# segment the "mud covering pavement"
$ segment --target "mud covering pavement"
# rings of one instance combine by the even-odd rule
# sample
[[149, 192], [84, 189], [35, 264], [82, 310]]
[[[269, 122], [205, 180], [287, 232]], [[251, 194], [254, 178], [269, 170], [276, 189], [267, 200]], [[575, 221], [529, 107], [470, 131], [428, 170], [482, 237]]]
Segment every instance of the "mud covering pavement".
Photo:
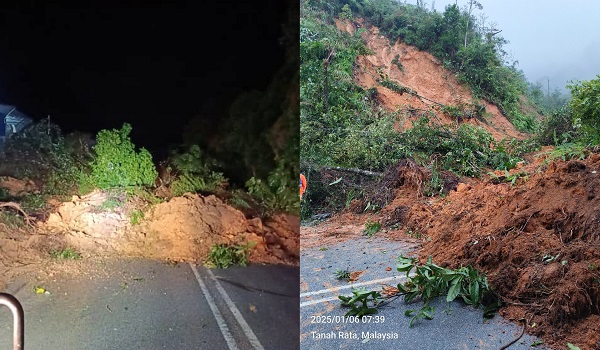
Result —
[[[91, 261], [87, 273], [74, 275], [62, 272], [46, 280], [21, 279], [9, 285], [4, 292], [13, 294], [20, 300], [25, 311], [25, 349], [209, 349], [297, 349], [299, 335], [298, 292], [298, 267], [257, 265], [213, 270], [187, 263], [169, 264], [143, 259]], [[0, 349], [11, 348], [12, 316], [7, 308], [0, 308]], [[50, 293], [35, 294], [35, 287], [42, 287]]]
[[[387, 349], [395, 348], [439, 350], [466, 349], [498, 349], [520, 335], [522, 327], [515, 323], [510, 323], [498, 316], [490, 320], [483, 320], [481, 309], [475, 309], [457, 301], [448, 304], [443, 297], [430, 303], [435, 307], [434, 320], [419, 320], [409, 329], [410, 318], [404, 315], [405, 310], [420, 308], [421, 303], [406, 304], [401, 297], [382, 307], [377, 314], [361, 323], [352, 323], [342, 317], [348, 309], [342, 307], [337, 295], [352, 295], [350, 286], [363, 287], [369, 290], [380, 290], [383, 284], [394, 286], [401, 282], [406, 275], [395, 270], [396, 258], [401, 254], [406, 255], [417, 247], [400, 241], [392, 241], [376, 237], [370, 238], [365, 237], [344, 242], [339, 242], [323, 247], [313, 247], [301, 250], [300, 340], [301, 349]], [[333, 276], [337, 269], [359, 272], [359, 278], [350, 283], [338, 280]], [[528, 349], [538, 338], [525, 334], [509, 349]], [[367, 336], [385, 337], [389, 339], [374, 339]], [[535, 349], [546, 349], [542, 344]]]

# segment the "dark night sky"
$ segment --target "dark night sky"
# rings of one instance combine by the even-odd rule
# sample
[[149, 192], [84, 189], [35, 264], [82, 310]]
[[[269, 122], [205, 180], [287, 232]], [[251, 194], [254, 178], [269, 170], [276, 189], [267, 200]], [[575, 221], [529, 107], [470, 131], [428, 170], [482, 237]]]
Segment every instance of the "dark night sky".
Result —
[[184, 124], [206, 104], [225, 98], [231, 99], [243, 90], [264, 89], [283, 61], [284, 49], [279, 43], [282, 24], [285, 20], [285, 1], [279, 0], [239, 2], [226, 0], [202, 4], [198, 0], [187, 5], [183, 2], [147, 2], [140, 6], [126, 5], [133, 2], [123, 1], [111, 8], [109, 2], [79, 2], [79, 7], [52, 5], [44, 1], [22, 2], [12, 7], [5, 5], [0, 6], [0, 103], [16, 105], [19, 109], [37, 119], [49, 116], [65, 131], [82, 130], [95, 133], [104, 128], [119, 128], [125, 120], [133, 125], [133, 141], [152, 150], [162, 149], [166, 144], [179, 143]]

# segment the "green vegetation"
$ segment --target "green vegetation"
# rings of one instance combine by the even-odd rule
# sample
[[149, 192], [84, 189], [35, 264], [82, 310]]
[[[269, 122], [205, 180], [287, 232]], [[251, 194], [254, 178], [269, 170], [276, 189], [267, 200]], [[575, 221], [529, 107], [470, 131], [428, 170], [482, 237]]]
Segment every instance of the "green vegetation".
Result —
[[600, 75], [595, 79], [578, 83], [574, 83], [568, 86], [571, 91], [572, 98], [569, 104], [571, 111], [574, 124], [576, 128], [580, 128], [587, 140], [592, 144], [600, 144]]
[[0, 152], [0, 175], [22, 179], [26, 178], [31, 179], [42, 185], [41, 192], [45, 195], [64, 195], [73, 193], [76, 189], [81, 170], [87, 168], [87, 164], [92, 156], [86, 145], [88, 140], [81, 140], [81, 147], [74, 147], [73, 136], [64, 137], [60, 128], [48, 120], [41, 120], [7, 139], [4, 145], [3, 152]]
[[[158, 174], [153, 163], [151, 154], [143, 148], [136, 152], [134, 144], [130, 140], [129, 135], [132, 129], [130, 125], [125, 123], [120, 130], [102, 130], [97, 134], [97, 144], [93, 147], [96, 155], [90, 164], [91, 168], [91, 173], [89, 176], [89, 182], [95, 186], [104, 189], [119, 187], [144, 186], [152, 186]], [[83, 181], [88, 184], [88, 179]]]
[[8, 212], [9, 211], [0, 211], [0, 222], [7, 226], [9, 228], [16, 229], [23, 228], [26, 226], [26, 222], [24, 218], [22, 216]]
[[243, 208], [247, 209], [251, 208], [250, 204], [248, 202], [244, 197], [244, 192], [240, 190], [237, 190], [233, 191], [232, 196], [229, 200], [229, 204], [233, 206], [234, 207], [241, 209]]
[[557, 146], [552, 150], [547, 153], [546, 163], [559, 159], [566, 160], [576, 159], [581, 160], [585, 159], [589, 153], [589, 151], [586, 146], [581, 143], [565, 143]]
[[335, 279], [349, 281], [351, 276], [349, 271], [346, 269], [344, 270], [338, 269], [334, 272], [334, 276], [337, 278]]
[[296, 175], [292, 184], [291, 178], [295, 175], [291, 173], [291, 169], [282, 159], [279, 163], [276, 169], [270, 173], [266, 181], [253, 177], [246, 182], [249, 194], [259, 201], [259, 202], [265, 209], [267, 214], [272, 214], [279, 211], [297, 213], [299, 208], [299, 201]]
[[364, 234], [368, 236], [369, 237], [371, 237], [376, 233], [382, 228], [382, 224], [379, 222], [368, 221], [365, 223], [365, 227]]
[[112, 211], [113, 211], [117, 208], [124, 206], [124, 202], [122, 202], [118, 197], [112, 196], [110, 196], [99, 206], [101, 210]]
[[[428, 304], [432, 299], [445, 295], [447, 302], [451, 302], [460, 297], [466, 304], [476, 307], [483, 305], [485, 299], [496, 299], [487, 281], [487, 277], [483, 274], [469, 266], [451, 270], [432, 263], [431, 258], [424, 265], [419, 265], [415, 258], [408, 258], [401, 255], [398, 259], [396, 267], [399, 272], [406, 272], [407, 281], [397, 285], [398, 292], [397, 296], [403, 295], [406, 302], [411, 302], [418, 299], [423, 301], [424, 305], [419, 309], [412, 309], [405, 312], [405, 316], [412, 316], [410, 323], [411, 328], [416, 319], [433, 319], [434, 308]], [[355, 315], [360, 316], [377, 313], [377, 308], [382, 306], [385, 300], [379, 291], [353, 290], [354, 296], [339, 296], [343, 306], [347, 306], [351, 308], [345, 316]], [[499, 306], [499, 301], [493, 301], [487, 305], [484, 311], [484, 317], [488, 317], [494, 313]], [[414, 270], [414, 274], [410, 273]]]
[[218, 244], [213, 246], [210, 252], [208, 266], [210, 267], [223, 268], [223, 269], [234, 265], [247, 266], [250, 253], [255, 244], [254, 242], [249, 242], [245, 244], [236, 244], [232, 245], [222, 244]]
[[380, 82], [381, 85], [391, 90], [401, 94], [406, 93], [416, 95], [417, 93], [411, 89], [401, 85], [388, 79], [386, 79]]
[[225, 187], [227, 180], [222, 173], [214, 170], [219, 167], [218, 161], [210, 158], [204, 154], [198, 145], [192, 145], [187, 151], [179, 154], [174, 152], [170, 159], [170, 164], [179, 174], [171, 185], [171, 190], [174, 196], [179, 196], [187, 192], [214, 192]]
[[505, 170], [504, 175], [500, 176], [496, 175], [495, 173], [491, 172], [489, 174], [492, 178], [499, 182], [505, 182], [510, 183], [513, 187], [516, 182], [517, 179], [521, 178], [525, 179], [527, 178], [527, 174], [523, 172], [511, 174], [509, 171]]
[[41, 194], [27, 194], [20, 199], [20, 204], [24, 211], [29, 213], [34, 212], [41, 209], [45, 209], [47, 204], [46, 203], [46, 196]]
[[342, 306], [349, 307], [351, 308], [344, 316], [354, 316], [361, 317], [367, 315], [379, 313], [376, 306], [384, 300], [380, 292], [374, 291], [367, 291], [365, 288], [359, 289], [352, 288], [352, 292], [353, 296], [337, 296], [342, 302]]
[[400, 61], [398, 53], [394, 58], [391, 63], [399, 68], [400, 71], [404, 72], [404, 68], [401, 62]]
[[144, 214], [141, 210], [137, 209], [136, 209], [131, 212], [131, 217], [130, 221], [132, 225], [139, 225], [144, 216]]
[[53, 259], [72, 260], [77, 260], [82, 258], [80, 253], [76, 252], [73, 248], [69, 247], [65, 248], [66, 249], [52, 251], [50, 254]]

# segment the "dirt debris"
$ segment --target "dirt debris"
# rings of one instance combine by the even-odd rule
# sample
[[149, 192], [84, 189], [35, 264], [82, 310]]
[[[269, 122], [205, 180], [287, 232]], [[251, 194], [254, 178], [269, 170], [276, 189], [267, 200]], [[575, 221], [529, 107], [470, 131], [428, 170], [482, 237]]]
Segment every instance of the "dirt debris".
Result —
[[509, 174], [522, 174], [513, 185], [490, 176], [480, 179], [464, 179], [445, 196], [425, 197], [410, 180], [391, 190], [394, 196], [390, 203], [376, 214], [354, 214], [350, 209], [317, 226], [302, 228], [302, 248], [328, 244], [330, 240], [341, 241], [358, 236], [367, 221], [380, 221], [387, 230], [378, 234], [394, 240], [406, 240], [418, 237], [422, 245], [418, 258], [424, 263], [430, 255], [435, 263], [450, 268], [471, 265], [486, 272], [490, 283], [506, 303], [500, 314], [513, 322], [525, 316], [535, 327], [528, 327], [526, 332], [540, 337], [552, 348], [562, 349], [568, 341], [585, 349], [600, 349], [600, 190], [600, 154], [595, 153], [583, 160], [545, 162], [544, 157], [538, 157], [530, 164], [511, 170]]
[[34, 270], [37, 266], [49, 264], [50, 253], [70, 247], [85, 257], [141, 257], [174, 262], [206, 263], [211, 247], [216, 244], [237, 244], [256, 243], [249, 258], [251, 263], [299, 265], [299, 217], [280, 213], [268, 219], [255, 218], [247, 219], [242, 212], [227, 205], [217, 197], [187, 194], [147, 208], [138, 224], [132, 221], [132, 208], [128, 206], [125, 197], [102, 191], [95, 191], [82, 197], [73, 196], [71, 201], [62, 203], [49, 215], [47, 220], [37, 222], [35, 227], [11, 227], [5, 224], [0, 224], [0, 277], [0, 289], [16, 275]]

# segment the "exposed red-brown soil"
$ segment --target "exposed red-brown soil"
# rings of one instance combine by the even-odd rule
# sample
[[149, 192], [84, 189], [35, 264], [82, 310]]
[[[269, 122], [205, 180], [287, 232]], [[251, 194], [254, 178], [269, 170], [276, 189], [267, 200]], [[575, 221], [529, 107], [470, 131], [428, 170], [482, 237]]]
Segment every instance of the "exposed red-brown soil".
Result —
[[[485, 180], [465, 179], [444, 197], [425, 197], [420, 191], [419, 182], [410, 182], [405, 179], [417, 178], [427, 171], [405, 164], [396, 168], [398, 180], [394, 200], [375, 215], [354, 214], [347, 212], [328, 221], [324, 230], [314, 227], [306, 230], [321, 233], [323, 240], [352, 238], [352, 235], [341, 235], [340, 227], [347, 233], [349, 221], [360, 230], [367, 220], [379, 220], [386, 229], [386, 236], [393, 240], [421, 237], [422, 242], [419, 257], [423, 263], [430, 255], [435, 263], [452, 268], [471, 265], [486, 272], [490, 283], [507, 304], [500, 312], [505, 318], [515, 320], [526, 317], [529, 321], [528, 333], [539, 336], [552, 348], [563, 349], [568, 341], [585, 349], [600, 349], [600, 154], [592, 154], [587, 160], [557, 161], [546, 163], [542, 155], [530, 164], [511, 170], [511, 174], [523, 174], [513, 185], [488, 176]], [[303, 228], [303, 250], [305, 236], [312, 236]], [[504, 173], [497, 172], [500, 180]]]
[[[362, 35], [366, 43], [367, 48], [373, 51], [372, 55], [359, 56], [354, 74], [354, 78], [358, 85], [366, 89], [375, 87], [378, 91], [378, 98], [384, 108], [394, 111], [402, 110], [401, 116], [397, 126], [399, 131], [411, 127], [413, 122], [422, 114], [414, 111], [427, 111], [436, 107], [436, 103], [451, 106], [468, 105], [475, 102], [469, 88], [459, 83], [457, 78], [451, 71], [444, 69], [438, 59], [428, 53], [399, 41], [391, 45], [388, 39], [379, 33], [378, 28], [366, 24], [360, 19], [352, 22], [339, 20], [335, 21], [339, 30], [354, 33], [358, 26], [367, 29]], [[492, 134], [494, 138], [498, 140], [506, 137], [525, 138], [524, 134], [518, 131], [494, 104], [484, 100], [476, 101], [485, 106], [485, 115], [484, 119], [471, 118], [460, 121], [481, 127]], [[400, 94], [389, 89], [376, 82], [385, 77], [403, 86], [411, 89], [424, 99], [408, 93]], [[437, 121], [445, 125], [458, 123], [455, 119], [437, 110]], [[397, 56], [403, 69], [392, 63]]]

